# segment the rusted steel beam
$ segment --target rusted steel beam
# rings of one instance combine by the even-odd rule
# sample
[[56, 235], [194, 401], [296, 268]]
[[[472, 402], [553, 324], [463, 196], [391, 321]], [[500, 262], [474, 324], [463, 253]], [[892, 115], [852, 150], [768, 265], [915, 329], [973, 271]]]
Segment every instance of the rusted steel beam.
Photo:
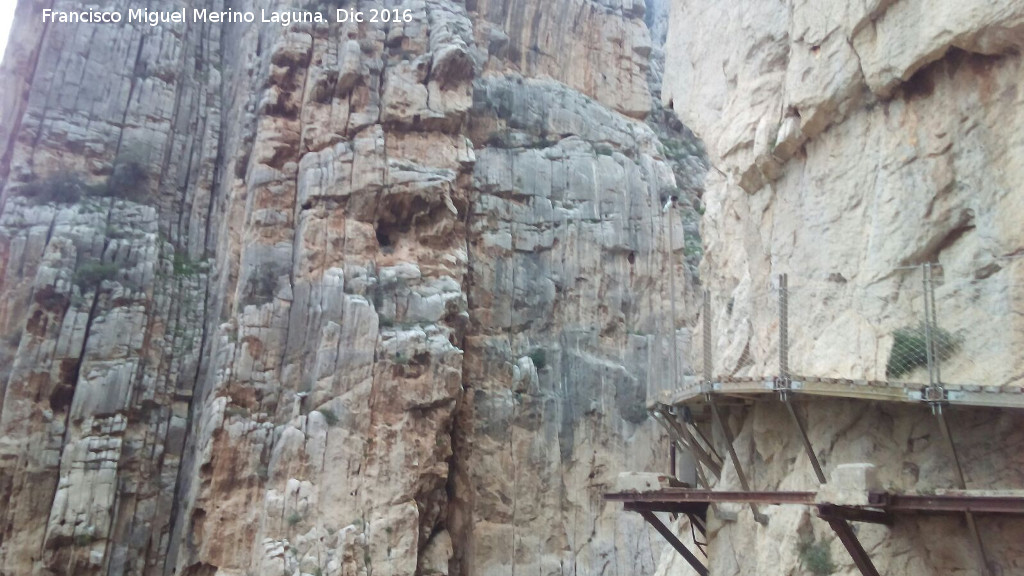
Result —
[[624, 502], [624, 510], [634, 512], [661, 512], [679, 514], [696, 515], [700, 517], [705, 517], [709, 504], [700, 502], [691, 502], [687, 503], [679, 502]]
[[836, 518], [828, 518], [827, 521], [830, 525], [850, 554], [855, 564], [863, 576], [880, 576], [866, 552], [863, 548], [849, 524], [844, 520]]
[[870, 494], [869, 505], [875, 507], [882, 507], [891, 512], [924, 512], [945, 513], [966, 512], [996, 514], [1024, 514], [1024, 497], [1016, 496], [984, 495], [954, 494], [926, 495], [901, 495], [881, 493]]
[[[817, 506], [819, 516], [828, 522], [849, 552], [863, 576], [879, 576], [877, 571], [849, 525], [849, 521], [891, 524], [894, 513], [908, 513], [965, 514], [970, 522], [974, 513], [1024, 515], [1024, 495], [975, 494], [899, 495], [884, 493], [869, 493], [867, 506], [845, 506], [815, 502], [815, 492], [786, 492], [716, 491], [670, 488], [656, 491], [637, 493], [612, 493], [603, 495], [605, 499], [624, 502], [624, 509], [641, 513], [656, 527], [665, 527], [654, 515], [655, 511], [686, 514], [691, 516], [691, 523], [695, 522], [694, 515], [705, 519], [708, 505], [725, 502], [782, 505], [784, 504]], [[693, 556], [674, 536], [670, 538], [658, 529], [688, 561]], [[983, 563], [982, 574], [989, 572], [988, 565]], [[703, 525], [694, 523], [703, 534]], [[979, 560], [986, 562], [983, 554]], [[977, 534], [976, 526], [972, 533]]]
[[708, 576], [708, 569], [693, 553], [688, 550], [670, 529], [661, 522], [653, 512], [647, 511], [640, 511], [640, 513], [648, 523], [652, 525], [676, 550], [691, 566], [700, 576]]
[[818, 507], [818, 516], [823, 519], [838, 519], [850, 521], [872, 523], [878, 524], [891, 525], [893, 520], [892, 514], [886, 511], [855, 507], [835, 505], [836, 504], [820, 504]]
[[[1024, 514], [1024, 495], [974, 494], [898, 495], [900, 494], [870, 493], [866, 507], [847, 507], [860, 509], [867, 508], [893, 513], [959, 513], [968, 512], [990, 514]], [[817, 505], [814, 492], [782, 491], [713, 491], [684, 488], [665, 488], [658, 491], [611, 493], [603, 495], [608, 500], [635, 503], [749, 503], [775, 505]]]
[[815, 503], [815, 492], [777, 492], [765, 491], [761, 492], [743, 491], [718, 491], [698, 490], [682, 488], [668, 488], [661, 490], [637, 493], [615, 493], [605, 494], [605, 499], [620, 501], [695, 502], [715, 503], [722, 502], [773, 504], [797, 504], [810, 505]]

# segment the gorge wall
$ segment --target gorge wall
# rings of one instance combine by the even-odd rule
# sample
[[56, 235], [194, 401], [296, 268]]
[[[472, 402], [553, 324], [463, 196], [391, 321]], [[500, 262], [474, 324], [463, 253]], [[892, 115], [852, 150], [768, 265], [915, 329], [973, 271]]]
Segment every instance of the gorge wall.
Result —
[[[667, 376], [669, 352], [686, 344], [673, 328], [689, 320], [696, 206], [688, 206], [670, 247], [661, 208], [681, 177], [691, 192], [700, 187], [701, 151], [678, 122], [652, 119], [651, 41], [639, 0], [488, 1], [416, 0], [386, 6], [410, 11], [412, 21], [387, 24], [278, 24], [43, 25], [42, 9], [78, 9], [72, 0], [21, 0], [3, 69], [0, 161], [0, 574], [292, 575], [652, 573], [662, 544], [600, 497], [619, 470], [664, 470], [668, 456], [657, 427], [646, 416], [647, 383]], [[149, 9], [380, 8], [371, 2], [177, 1], [148, 3]], [[672, 275], [678, 285], [678, 317], [668, 315]], [[123, 11], [146, 3], [114, 0], [108, 8]]]
[[[946, 382], [967, 382], [994, 393], [1020, 393], [1023, 380], [1024, 240], [1019, 222], [1024, 209], [1024, 94], [1021, 89], [1024, 10], [1020, 2], [831, 1], [769, 0], [713, 3], [678, 0], [671, 7], [662, 101], [705, 142], [712, 167], [706, 183], [701, 277], [712, 296], [716, 375], [757, 376], [775, 373], [778, 345], [775, 294], [778, 273], [790, 275], [791, 364], [804, 375], [885, 379], [897, 329], [917, 325], [921, 316], [921, 263], [938, 264], [943, 278], [936, 291], [940, 324], [960, 343], [942, 372]], [[930, 490], [955, 487], [951, 464], [928, 407], [901, 407], [870, 402], [819, 399], [803, 402], [812, 444], [828, 470], [844, 462], [875, 462], [883, 485], [896, 490]], [[770, 524], [759, 527], [744, 508], [736, 522], [713, 520], [709, 537], [712, 574], [800, 574], [809, 569], [799, 553], [800, 542], [825, 542], [840, 574], [858, 574], [843, 546], [806, 509], [769, 508]], [[893, 529], [865, 524], [858, 533], [881, 574], [977, 574], [978, 563], [961, 518], [899, 520]], [[756, 490], [815, 490], [818, 485], [784, 409], [767, 401], [731, 411], [737, 450]], [[959, 409], [948, 413], [971, 489], [1020, 489], [1024, 484], [1022, 416], [1013, 410]], [[994, 575], [1021, 572], [1020, 521], [980, 520]], [[690, 573], [670, 554], [661, 567], [667, 573]], [[718, 488], [739, 487], [729, 465]]]

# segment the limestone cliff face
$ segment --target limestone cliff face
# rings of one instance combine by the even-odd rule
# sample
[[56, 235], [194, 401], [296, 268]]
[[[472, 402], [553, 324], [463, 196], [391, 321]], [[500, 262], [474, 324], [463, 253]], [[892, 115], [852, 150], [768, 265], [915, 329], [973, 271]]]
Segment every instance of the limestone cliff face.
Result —
[[[665, 468], [664, 444], [644, 410], [648, 378], [665, 377], [670, 337], [668, 271], [672, 265], [681, 292], [687, 287], [682, 223], [670, 247], [661, 208], [683, 166], [700, 169], [692, 142], [663, 142], [643, 119], [651, 108], [649, 38], [640, 1], [407, 1], [411, 23], [343, 24], [40, 25], [41, 9], [75, 7], [72, 1], [21, 0], [8, 57], [4, 60], [0, 237], [0, 574], [278, 575], [651, 573], [660, 544], [599, 497], [619, 470]], [[177, 2], [173, 6], [244, 10], [297, 8], [287, 2]], [[679, 297], [677, 327], [693, 313]], [[300, 4], [333, 10], [333, 2]]]
[[[994, 392], [1019, 393], [1021, 384], [1024, 294], [1024, 240], [1018, 220], [1024, 211], [1024, 122], [1021, 87], [1024, 10], [1020, 2], [926, 2], [911, 0], [852, 2], [755, 1], [708, 3], [679, 0], [673, 3], [667, 45], [663, 101], [705, 141], [713, 167], [706, 184], [701, 276], [712, 295], [716, 375], [757, 376], [775, 373], [778, 344], [774, 294], [777, 273], [790, 275], [791, 364], [800, 375], [886, 380], [896, 329], [917, 325], [922, 315], [920, 264], [940, 264], [943, 279], [936, 291], [940, 325], [958, 338], [959, 346], [943, 373], [944, 381], [972, 383]], [[883, 482], [898, 490], [954, 487], [948, 456], [938, 449], [941, 438], [925, 407], [897, 408], [862, 402], [807, 401], [812, 443], [828, 468], [844, 462], [876, 462]], [[717, 574], [800, 574], [799, 540], [828, 532], [803, 512], [774, 510], [769, 528], [756, 528], [746, 511], [736, 523], [718, 523], [714, 528], [711, 570]], [[954, 520], [902, 524], [893, 530], [865, 526], [861, 538], [882, 574], [967, 574], [978, 568], [966, 534]], [[737, 448], [757, 487], [767, 489], [812, 489], [817, 485], [784, 412], [764, 403], [732, 414]], [[950, 415], [971, 488], [1021, 488], [1020, 414], [964, 410]], [[993, 561], [1005, 574], [1019, 571], [1019, 526], [986, 520], [980, 525]], [[856, 573], [843, 547], [830, 543], [841, 574]], [[722, 486], [737, 486], [735, 476], [727, 471]]]

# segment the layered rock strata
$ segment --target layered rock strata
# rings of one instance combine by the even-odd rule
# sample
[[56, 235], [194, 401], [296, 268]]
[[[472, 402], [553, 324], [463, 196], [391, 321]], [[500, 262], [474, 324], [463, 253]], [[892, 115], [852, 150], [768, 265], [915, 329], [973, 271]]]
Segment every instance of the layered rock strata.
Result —
[[[0, 574], [457, 574], [651, 572], [661, 544], [599, 497], [620, 469], [664, 469], [667, 457], [660, 434], [645, 412], [648, 379], [666, 378], [670, 350], [682, 351], [688, 306], [682, 221], [670, 247], [662, 207], [677, 185], [664, 151], [669, 144], [677, 166], [701, 166], [677, 150], [699, 150], [690, 142], [663, 142], [642, 119], [652, 106], [642, 2], [406, 2], [412, 21], [387, 24], [293, 24], [35, 25], [43, 8], [71, 8], [76, 2], [21, 2], [13, 53], [5, 62], [2, 172], [0, 343]], [[200, 6], [216, 9], [296, 8], [286, 3], [239, 1]], [[677, 318], [670, 318], [669, 277], [679, 283]]]

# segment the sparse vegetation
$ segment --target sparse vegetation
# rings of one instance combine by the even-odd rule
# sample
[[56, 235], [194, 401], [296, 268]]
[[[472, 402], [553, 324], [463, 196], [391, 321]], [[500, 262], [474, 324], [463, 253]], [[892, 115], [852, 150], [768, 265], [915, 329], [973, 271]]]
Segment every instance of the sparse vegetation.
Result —
[[316, 410], [316, 411], [320, 413], [325, 420], [329, 426], [333, 427], [338, 423], [339, 419], [337, 415], [331, 409], [325, 408], [321, 408]]
[[82, 179], [74, 175], [66, 173], [60, 173], [55, 175], [23, 185], [18, 191], [18, 195], [23, 197], [38, 205], [49, 203], [76, 203], [89, 192], [90, 188]]
[[23, 330], [19, 329], [7, 336], [7, 344], [12, 348], [17, 349], [20, 345], [23, 335]]
[[825, 541], [817, 541], [811, 538], [800, 541], [798, 551], [801, 563], [806, 570], [817, 576], [827, 576], [833, 574], [837, 568], [832, 559], [829, 543]]
[[[895, 330], [893, 334], [893, 343], [887, 364], [886, 372], [887, 378], [898, 378], [907, 374], [918, 368], [927, 366], [926, 333], [923, 325], [912, 327], [906, 327]], [[931, 331], [934, 344], [934, 349], [938, 360], [944, 360], [950, 357], [958, 350], [960, 342], [956, 336], [947, 331], [934, 326]]]
[[80, 175], [67, 172], [62, 172], [24, 184], [16, 193], [38, 205], [50, 203], [65, 204], [77, 203], [87, 196], [116, 198], [138, 202], [146, 200], [149, 177], [142, 165], [135, 161], [126, 161], [117, 165], [113, 173], [104, 184], [90, 184]]
[[113, 263], [106, 263], [95, 261], [85, 263], [79, 266], [76, 270], [74, 276], [74, 284], [78, 286], [82, 292], [99, 289], [103, 282], [115, 279], [119, 269], [117, 265]]
[[530, 351], [527, 355], [531, 360], [538, 371], [543, 370], [547, 365], [547, 354], [545, 350], [540, 348], [538, 348]]
[[701, 238], [693, 235], [687, 235], [684, 240], [684, 255], [687, 260], [694, 260], [698, 263], [702, 256], [703, 251]]
[[666, 158], [676, 161], [680, 161], [689, 156], [701, 156], [703, 153], [699, 141], [680, 141], [667, 138], [663, 138], [661, 142], [661, 151]]
[[250, 414], [249, 410], [241, 406], [231, 405], [226, 407], [224, 411], [225, 418], [240, 417], [248, 418]]
[[92, 194], [99, 196], [117, 198], [137, 202], [141, 202], [145, 200], [148, 194], [147, 187], [149, 177], [144, 167], [138, 161], [126, 161], [117, 165], [113, 173], [109, 178], [105, 186], [95, 187]]
[[119, 227], [112, 225], [108, 225], [105, 230], [105, 236], [109, 239], [124, 239], [129, 237], [130, 235], [128, 231]]
[[86, 531], [80, 532], [74, 536], [74, 542], [76, 546], [83, 547], [88, 546], [99, 539], [94, 532], [94, 528], [90, 527]]
[[173, 271], [175, 276], [180, 277], [186, 277], [193, 276], [199, 273], [199, 263], [193, 260], [185, 253], [174, 253], [173, 266]]
[[248, 279], [242, 301], [242, 305], [262, 305], [272, 302], [277, 288], [278, 277], [284, 273], [278, 265], [265, 265], [257, 268]]
[[303, 515], [296, 511], [292, 511], [286, 519], [289, 526], [294, 526], [303, 520]]

